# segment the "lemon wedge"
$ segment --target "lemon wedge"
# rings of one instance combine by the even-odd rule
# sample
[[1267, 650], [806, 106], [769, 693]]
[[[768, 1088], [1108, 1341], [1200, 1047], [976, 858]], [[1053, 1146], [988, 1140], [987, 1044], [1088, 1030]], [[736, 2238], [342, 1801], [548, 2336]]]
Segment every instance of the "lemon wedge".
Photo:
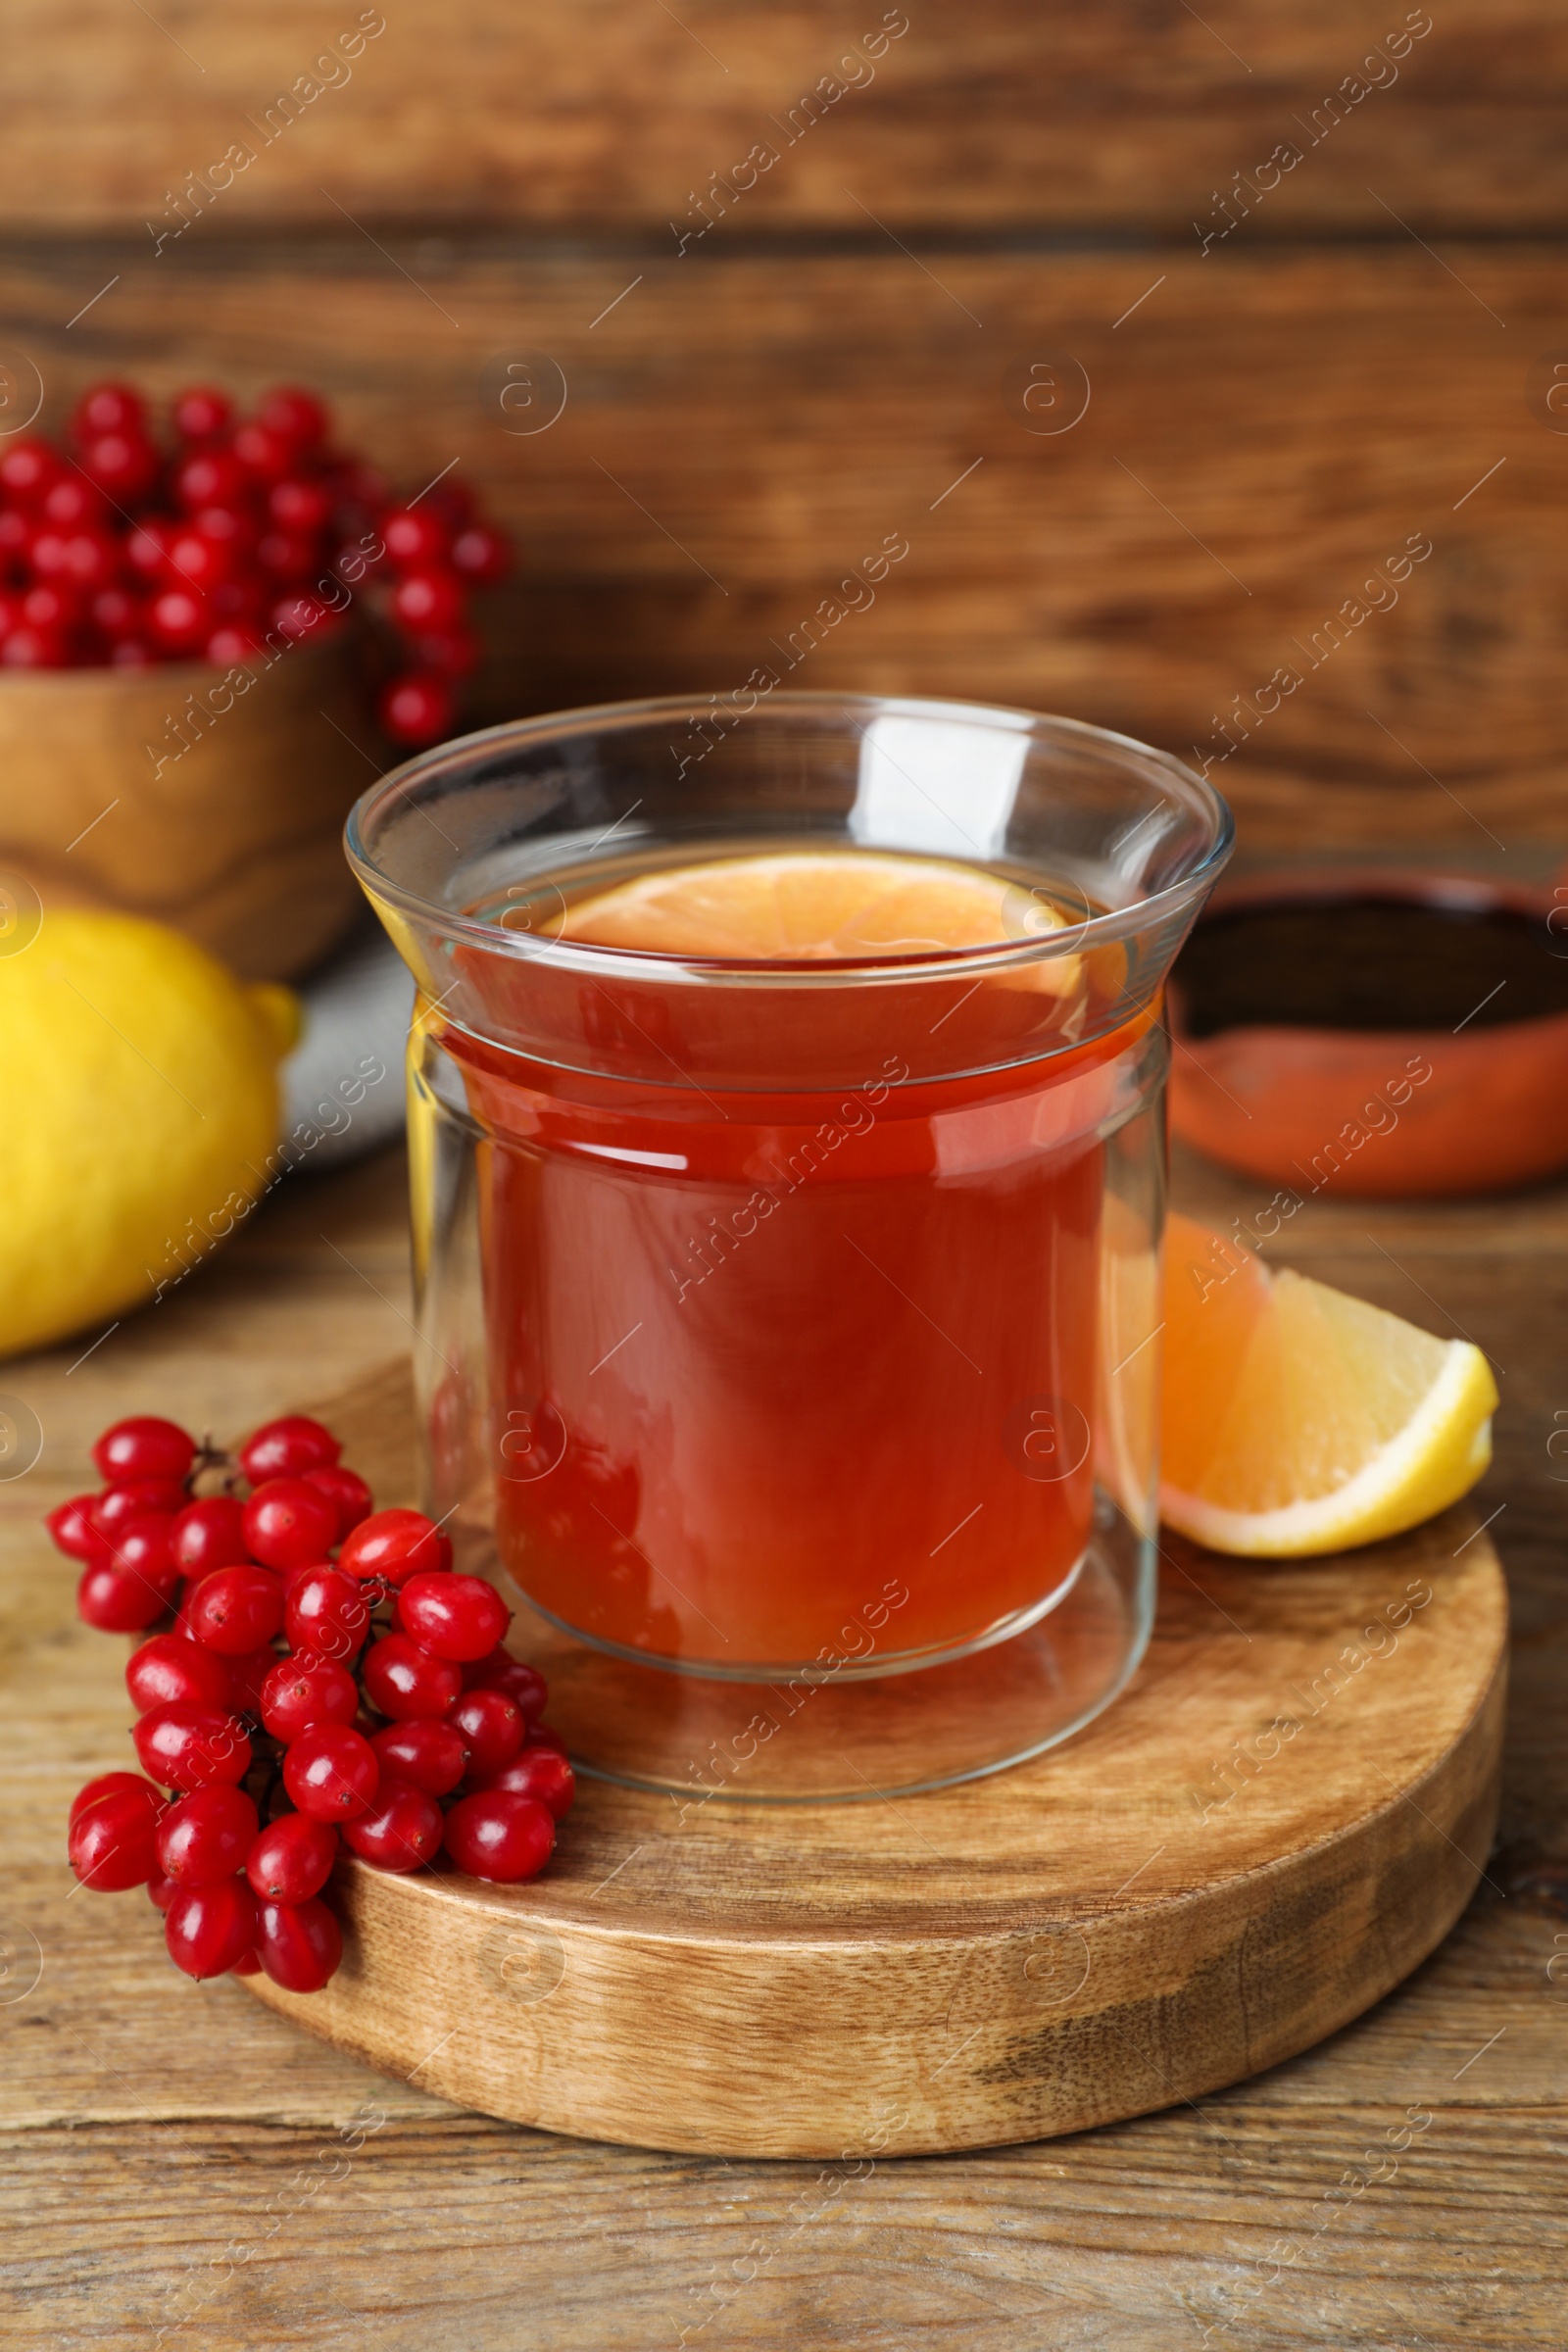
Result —
[[1467, 1342], [1441, 1340], [1392, 1314], [1290, 1270], [1272, 1273], [1256, 1257], [1182, 1216], [1172, 1216], [1166, 1242], [1161, 1515], [1175, 1529], [1215, 1550], [1253, 1557], [1306, 1556], [1363, 1544], [1408, 1529], [1451, 1504], [1474, 1485], [1492, 1460], [1491, 1417], [1499, 1399], [1483, 1351]]

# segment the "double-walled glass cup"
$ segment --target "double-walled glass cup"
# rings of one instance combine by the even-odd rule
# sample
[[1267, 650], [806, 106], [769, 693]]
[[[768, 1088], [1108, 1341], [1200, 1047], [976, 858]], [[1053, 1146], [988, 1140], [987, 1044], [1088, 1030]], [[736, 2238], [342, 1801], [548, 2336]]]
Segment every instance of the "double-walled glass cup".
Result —
[[[1074, 722], [979, 706], [777, 693], [733, 703], [648, 702], [510, 724], [415, 759], [365, 796], [348, 825], [350, 859], [418, 985], [409, 1068], [417, 1412], [426, 1503], [516, 1607], [514, 1643], [552, 1679], [552, 1715], [585, 1770], [703, 1801], [858, 1796], [965, 1778], [1048, 1748], [1097, 1715], [1133, 1673], [1153, 1605], [1166, 971], [1231, 843], [1228, 810], [1206, 783], [1154, 750]], [[678, 956], [563, 937], [568, 908], [627, 878], [717, 858], [826, 849], [937, 859], [1003, 878], [1001, 943], [946, 950], [917, 939], [846, 961]]]

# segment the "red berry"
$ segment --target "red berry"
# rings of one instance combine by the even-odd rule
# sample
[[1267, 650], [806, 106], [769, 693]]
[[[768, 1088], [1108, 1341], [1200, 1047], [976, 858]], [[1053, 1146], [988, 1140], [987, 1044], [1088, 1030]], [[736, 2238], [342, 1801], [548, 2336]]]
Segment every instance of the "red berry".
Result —
[[261, 1973], [261, 1963], [254, 1946], [246, 1954], [232, 1963], [230, 1973], [239, 1977], [252, 1976]]
[[237, 1717], [218, 1708], [172, 1703], [150, 1710], [134, 1728], [132, 1736], [140, 1763], [150, 1778], [163, 1786], [188, 1790], [215, 1783], [239, 1784], [249, 1769], [252, 1758], [251, 1744]]
[[526, 1719], [532, 1723], [542, 1715], [548, 1696], [548, 1685], [535, 1668], [514, 1657], [503, 1647], [498, 1647], [483, 1657], [465, 1666], [463, 1679], [465, 1690], [488, 1689], [502, 1690], [514, 1699]]
[[245, 1867], [252, 1888], [261, 1899], [299, 1904], [318, 1894], [329, 1877], [338, 1851], [338, 1834], [332, 1826], [302, 1813], [286, 1814], [261, 1831], [253, 1845]]
[[139, 1632], [153, 1625], [170, 1605], [177, 1578], [177, 1571], [165, 1590], [134, 1566], [122, 1566], [107, 1558], [90, 1563], [84, 1570], [77, 1587], [77, 1611], [82, 1621], [102, 1631], [118, 1633]]
[[445, 1721], [417, 1719], [391, 1723], [372, 1736], [371, 1742], [383, 1774], [439, 1796], [449, 1793], [464, 1776], [467, 1766], [467, 1750], [461, 1736]]
[[46, 522], [67, 530], [87, 526], [101, 526], [106, 518], [107, 503], [98, 487], [77, 469], [74, 467], [58, 477], [44, 493], [42, 513]]
[[312, 479], [289, 476], [274, 483], [268, 494], [268, 512], [273, 524], [281, 531], [291, 536], [313, 539], [325, 527], [331, 513], [331, 501], [328, 493], [319, 482]]
[[299, 1479], [312, 1470], [336, 1465], [342, 1450], [340, 1442], [319, 1422], [303, 1415], [289, 1415], [263, 1424], [246, 1442], [239, 1454], [240, 1468], [254, 1487], [275, 1478]]
[[455, 712], [454, 699], [447, 680], [433, 671], [416, 671], [393, 681], [381, 694], [377, 707], [379, 722], [384, 732], [394, 741], [415, 744], [431, 743], [450, 731]]
[[184, 1888], [170, 1905], [165, 1922], [166, 1943], [171, 1957], [183, 1972], [199, 1981], [226, 1973], [242, 1961], [255, 1944], [258, 1927], [258, 1907], [252, 1889], [242, 1877], [235, 1876], [218, 1882]]
[[461, 1676], [452, 1664], [431, 1654], [405, 1635], [394, 1633], [379, 1639], [366, 1659], [363, 1672], [367, 1695], [381, 1712], [397, 1721], [410, 1722], [442, 1718], [461, 1693]]
[[168, 1420], [150, 1416], [135, 1416], [115, 1423], [101, 1435], [92, 1448], [92, 1460], [107, 1484], [144, 1476], [177, 1482], [187, 1477], [196, 1452], [195, 1441], [181, 1428]]
[[203, 657], [210, 664], [226, 669], [237, 666], [247, 666], [263, 648], [264, 641], [257, 629], [246, 623], [225, 622], [214, 629], [203, 650]]
[[161, 1789], [139, 1775], [118, 1770], [98, 1777], [86, 1784], [73, 1800], [68, 1821], [72, 1828], [88, 1807], [109, 1795], [135, 1793], [148, 1809], [150, 1817], [156, 1821], [167, 1801]]
[[246, 508], [216, 505], [198, 508], [191, 518], [195, 531], [228, 556], [230, 568], [222, 575], [224, 584], [253, 556], [259, 536], [255, 519]]
[[510, 1884], [536, 1876], [549, 1859], [555, 1844], [555, 1822], [549, 1810], [535, 1798], [504, 1790], [488, 1790], [462, 1798], [446, 1816], [442, 1843], [460, 1870], [479, 1879]]
[[178, 530], [170, 539], [168, 550], [168, 566], [178, 577], [174, 585], [183, 585], [205, 599], [213, 589], [231, 575], [236, 560], [232, 544], [192, 527]]
[[337, 1515], [338, 1537], [345, 1538], [370, 1514], [373, 1498], [368, 1485], [356, 1473], [341, 1464], [334, 1464], [318, 1469], [308, 1469], [302, 1474], [306, 1483], [316, 1487], [332, 1502]]
[[150, 1898], [158, 1910], [166, 1914], [180, 1890], [175, 1882], [156, 1872], [147, 1883], [147, 1890]]
[[172, 408], [172, 420], [176, 433], [185, 440], [205, 440], [224, 431], [232, 417], [232, 405], [225, 392], [210, 387], [194, 387], [175, 396]]
[[128, 1478], [105, 1489], [92, 1502], [90, 1512], [92, 1526], [101, 1539], [111, 1540], [133, 1520], [154, 1515], [172, 1519], [184, 1506], [184, 1489], [167, 1478]]
[[70, 1827], [67, 1845], [71, 1865], [78, 1880], [99, 1891], [120, 1891], [147, 1883], [157, 1870], [156, 1830], [157, 1815], [139, 1793], [122, 1790], [106, 1794], [79, 1810]]
[[259, 423], [268, 431], [300, 447], [313, 447], [323, 439], [328, 427], [328, 414], [322, 402], [312, 392], [296, 386], [280, 386], [265, 395], [259, 410]]
[[80, 396], [72, 414], [69, 427], [72, 438], [79, 444], [106, 433], [141, 433], [145, 428], [146, 409], [142, 397], [132, 386], [112, 381], [106, 381], [91, 387]]
[[345, 1541], [337, 1563], [343, 1571], [365, 1580], [375, 1580], [392, 1589], [402, 1586], [413, 1574], [450, 1571], [453, 1555], [450, 1540], [423, 1513], [397, 1506], [377, 1512], [362, 1521]]
[[505, 535], [486, 525], [474, 523], [461, 531], [452, 545], [450, 561], [459, 573], [475, 585], [490, 586], [505, 578], [511, 567], [511, 546]]
[[267, 1975], [285, 1988], [304, 1993], [321, 1988], [338, 1967], [342, 1951], [341, 1930], [332, 1912], [318, 1896], [295, 1905], [264, 1900], [258, 1907], [257, 1950]]
[[464, 618], [465, 597], [462, 584], [453, 573], [438, 567], [426, 566], [407, 571], [393, 589], [390, 601], [392, 615], [400, 626], [416, 635], [452, 629]]
[[205, 595], [182, 584], [165, 588], [152, 598], [148, 608], [148, 624], [154, 641], [168, 653], [177, 657], [192, 657], [201, 649], [211, 632], [211, 614]]
[[494, 1773], [472, 1776], [472, 1786], [486, 1791], [497, 1789], [527, 1796], [545, 1805], [555, 1819], [562, 1819], [574, 1801], [575, 1787], [573, 1771], [565, 1756], [552, 1748], [530, 1745]]
[[439, 514], [429, 508], [392, 508], [380, 518], [379, 533], [389, 556], [400, 566], [428, 565], [438, 562], [446, 554], [448, 535]]
[[178, 503], [188, 514], [215, 507], [234, 507], [243, 504], [251, 489], [245, 468], [233, 452], [220, 447], [193, 451], [180, 460], [173, 469], [172, 487]]
[[175, 1703], [230, 1709], [236, 1698], [226, 1661], [187, 1637], [165, 1633], [154, 1637], [135, 1649], [125, 1667], [125, 1684], [138, 1714], [145, 1714], [156, 1707]]
[[50, 529], [38, 532], [32, 546], [32, 565], [37, 581], [64, 589], [70, 596], [90, 596], [114, 580], [119, 562], [118, 549], [106, 534], [86, 529], [70, 532]]
[[276, 480], [289, 471], [296, 456], [296, 445], [290, 437], [257, 421], [247, 421], [237, 428], [233, 441], [233, 455], [249, 477], [269, 481]]
[[188, 1616], [193, 1639], [220, 1655], [238, 1656], [256, 1650], [270, 1642], [283, 1627], [284, 1595], [280, 1577], [263, 1567], [247, 1564], [216, 1569], [201, 1581], [189, 1602]]
[[112, 640], [122, 640], [134, 636], [141, 626], [142, 606], [126, 589], [117, 584], [111, 584], [98, 590], [91, 598], [88, 611], [92, 625]]
[[308, 1661], [293, 1657], [274, 1662], [261, 1690], [261, 1718], [268, 1732], [289, 1745], [307, 1731], [321, 1724], [353, 1725], [358, 1710], [359, 1694], [353, 1676], [341, 1665], [326, 1659]]
[[359, 1583], [330, 1565], [309, 1568], [290, 1581], [287, 1589], [284, 1626], [291, 1648], [347, 1665], [357, 1656], [369, 1632], [369, 1604]]
[[478, 1577], [421, 1573], [409, 1580], [400, 1591], [397, 1606], [398, 1623], [422, 1646], [440, 1657], [461, 1663], [483, 1657], [500, 1642], [512, 1615], [493, 1587]]
[[159, 467], [158, 453], [142, 433], [116, 431], [101, 434], [84, 444], [80, 463], [87, 476], [118, 506], [144, 496], [157, 479]]
[[258, 1813], [252, 1799], [236, 1786], [218, 1785], [202, 1788], [183, 1797], [163, 1814], [157, 1831], [157, 1854], [162, 1873], [183, 1886], [209, 1886], [232, 1877], [244, 1864], [258, 1831]]
[[247, 1546], [255, 1560], [285, 1571], [323, 1561], [336, 1537], [336, 1512], [329, 1499], [298, 1478], [271, 1478], [260, 1485], [244, 1507], [243, 1525]]
[[25, 437], [13, 440], [0, 456], [0, 486], [11, 498], [29, 506], [40, 504], [46, 491], [61, 474], [62, 463], [53, 448], [40, 438]]
[[338, 616], [320, 598], [312, 593], [296, 592], [282, 598], [272, 606], [269, 618], [270, 626], [295, 643], [335, 625]]
[[297, 1809], [311, 1818], [338, 1823], [367, 1811], [374, 1798], [379, 1783], [379, 1763], [368, 1740], [356, 1731], [333, 1724], [315, 1725], [290, 1745], [283, 1760], [284, 1787]]
[[21, 669], [41, 669], [65, 667], [70, 661], [70, 649], [62, 631], [36, 627], [29, 622], [11, 630], [0, 645], [0, 664]]
[[141, 668], [154, 664], [159, 658], [149, 644], [139, 636], [126, 636], [116, 640], [109, 650], [109, 662], [111, 666], [125, 668]]
[[500, 1690], [480, 1690], [464, 1693], [450, 1709], [447, 1718], [468, 1745], [471, 1769], [477, 1774], [492, 1774], [506, 1764], [522, 1748], [526, 1733], [525, 1719], [514, 1701]]
[[124, 540], [123, 557], [133, 571], [144, 581], [161, 580], [166, 569], [168, 545], [176, 526], [162, 516], [148, 516], [140, 519]]
[[302, 535], [270, 530], [263, 535], [258, 545], [257, 559], [263, 569], [281, 582], [298, 582], [304, 580], [316, 566], [318, 558], [314, 540]]
[[565, 1742], [560, 1734], [547, 1724], [539, 1722], [530, 1725], [527, 1743], [529, 1747], [548, 1748], [565, 1757], [568, 1753]]
[[74, 1497], [58, 1506], [46, 1516], [45, 1524], [57, 1548], [68, 1556], [84, 1561], [94, 1558], [103, 1548], [103, 1540], [93, 1524], [91, 1513], [98, 1496], [85, 1494]]
[[344, 1825], [343, 1838], [354, 1852], [383, 1869], [398, 1873], [414, 1871], [432, 1859], [440, 1849], [442, 1838], [442, 1812], [434, 1797], [411, 1784], [393, 1782], [379, 1790], [371, 1811]]
[[197, 1579], [216, 1569], [243, 1563], [249, 1558], [244, 1540], [242, 1506], [233, 1496], [221, 1495], [193, 1500], [177, 1513], [171, 1534], [171, 1551], [184, 1575]]

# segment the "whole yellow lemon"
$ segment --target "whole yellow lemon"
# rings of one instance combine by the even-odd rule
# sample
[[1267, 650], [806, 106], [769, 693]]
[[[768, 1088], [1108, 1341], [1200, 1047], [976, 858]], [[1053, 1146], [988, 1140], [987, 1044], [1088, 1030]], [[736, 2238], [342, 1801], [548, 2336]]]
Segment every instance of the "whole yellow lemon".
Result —
[[155, 922], [114, 912], [47, 911], [36, 934], [0, 963], [0, 1355], [41, 1346], [153, 1298], [212, 1250], [266, 1188], [279, 1128], [276, 1065], [299, 1032], [296, 1001], [282, 988], [245, 986], [183, 935]]

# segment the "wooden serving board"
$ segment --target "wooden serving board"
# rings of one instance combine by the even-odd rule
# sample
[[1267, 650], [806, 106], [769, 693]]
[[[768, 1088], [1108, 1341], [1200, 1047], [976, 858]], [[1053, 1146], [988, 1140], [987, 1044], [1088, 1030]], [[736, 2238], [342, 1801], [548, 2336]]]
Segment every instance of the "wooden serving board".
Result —
[[[348, 1930], [345, 1964], [324, 1992], [303, 1997], [246, 1979], [259, 1997], [359, 2057], [466, 2106], [580, 2136], [723, 2155], [850, 2159], [959, 2149], [1052, 2136], [1199, 2097], [1296, 2054], [1359, 2015], [1417, 1966], [1453, 1924], [1482, 1875], [1495, 1820], [1504, 1690], [1505, 1591], [1489, 1540], [1463, 1506], [1400, 1540], [1322, 1562], [1247, 1568], [1163, 1538], [1162, 1595], [1152, 1648], [1128, 1691], [1081, 1737], [1036, 1762], [953, 1790], [856, 1803], [775, 1807], [655, 1796], [585, 1779], [547, 1874], [514, 1889], [433, 1872], [395, 1878], [349, 1859], [335, 1890]], [[410, 1406], [400, 1374], [318, 1406], [383, 1497], [408, 1490]]]

